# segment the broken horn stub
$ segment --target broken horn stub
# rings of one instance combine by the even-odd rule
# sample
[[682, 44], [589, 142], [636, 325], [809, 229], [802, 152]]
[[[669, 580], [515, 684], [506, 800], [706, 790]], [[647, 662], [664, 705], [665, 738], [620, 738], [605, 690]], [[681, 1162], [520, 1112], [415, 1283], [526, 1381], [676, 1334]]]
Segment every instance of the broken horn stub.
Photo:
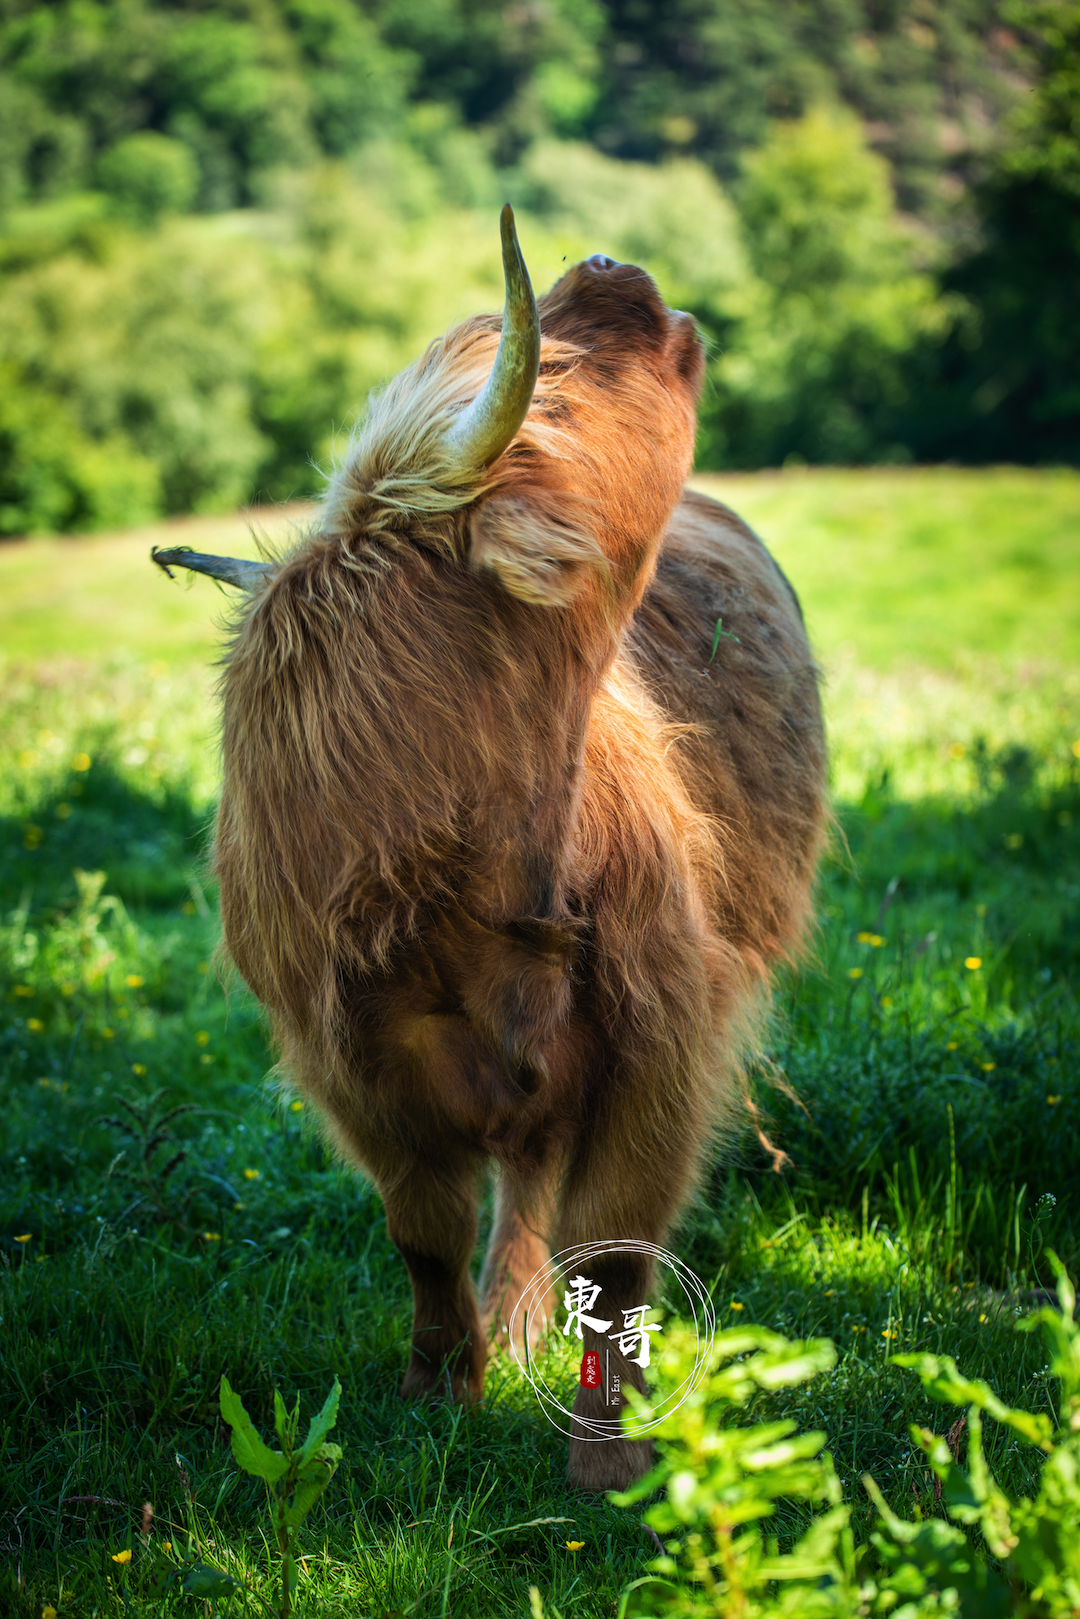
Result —
[[197, 553], [187, 547], [163, 548], [154, 546], [151, 551], [151, 560], [172, 578], [171, 568], [180, 567], [202, 573], [246, 591], [254, 590], [265, 577], [276, 572], [275, 564]]
[[502, 250], [506, 293], [501, 337], [492, 372], [478, 397], [461, 414], [447, 435], [447, 445], [453, 459], [464, 468], [480, 470], [495, 461], [509, 445], [528, 413], [538, 375], [540, 355], [540, 322], [532, 287], [517, 238], [513, 210], [507, 203], [501, 214]]

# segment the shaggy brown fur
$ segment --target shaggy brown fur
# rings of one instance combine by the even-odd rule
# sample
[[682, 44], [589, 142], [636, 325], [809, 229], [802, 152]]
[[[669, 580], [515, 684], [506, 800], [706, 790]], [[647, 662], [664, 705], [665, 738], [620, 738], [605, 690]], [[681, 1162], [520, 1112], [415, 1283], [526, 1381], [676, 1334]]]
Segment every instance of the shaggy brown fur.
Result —
[[[414, 1345], [402, 1392], [480, 1396], [489, 1344], [548, 1249], [603, 1238], [660, 1241], [690, 1189], [706, 1141], [734, 1091], [739, 1034], [770, 962], [798, 947], [823, 820], [823, 742], [814, 673], [795, 596], [756, 538], [726, 508], [681, 490], [691, 457], [702, 356], [692, 321], [667, 309], [643, 271], [594, 260], [572, 269], [542, 301], [542, 375], [523, 429], [488, 471], [466, 478], [445, 457], [445, 430], [489, 375], [499, 322], [480, 318], [452, 331], [377, 399], [332, 485], [317, 526], [244, 605], [224, 668], [224, 783], [215, 844], [226, 938], [239, 969], [270, 1012], [286, 1071], [322, 1110], [341, 1149], [374, 1176], [415, 1293]], [[647, 1445], [573, 1437], [569, 1478], [584, 1488], [620, 1487], [649, 1463]], [[497, 1217], [477, 1304], [467, 1268], [475, 1242], [478, 1179], [489, 1160], [498, 1167]], [[614, 1260], [591, 1265], [608, 1316], [646, 1301], [647, 1266]], [[580, 1390], [577, 1415], [602, 1416], [601, 1395]], [[734, 635], [709, 662], [717, 616]], [[641, 1386], [639, 1369], [615, 1357], [624, 1380]]]

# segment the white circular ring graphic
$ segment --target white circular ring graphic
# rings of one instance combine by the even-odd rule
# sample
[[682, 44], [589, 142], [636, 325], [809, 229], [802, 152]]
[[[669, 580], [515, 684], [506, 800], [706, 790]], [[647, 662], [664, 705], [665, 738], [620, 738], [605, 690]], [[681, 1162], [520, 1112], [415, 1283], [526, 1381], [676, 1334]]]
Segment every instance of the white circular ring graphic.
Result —
[[[599, 1255], [624, 1254], [647, 1257], [671, 1270], [682, 1289], [694, 1327], [696, 1351], [693, 1370], [676, 1388], [654, 1404], [651, 1421], [635, 1425], [634, 1437], [647, 1435], [683, 1404], [701, 1383], [708, 1369], [716, 1330], [715, 1311], [705, 1286], [691, 1269], [666, 1249], [642, 1240], [605, 1240], [573, 1246], [554, 1255], [536, 1271], [509, 1316], [508, 1335], [512, 1354], [553, 1426], [566, 1436], [595, 1443], [625, 1437], [620, 1414], [609, 1418], [592, 1419], [573, 1414], [555, 1395], [534, 1363], [528, 1346], [533, 1308], [550, 1290], [559, 1271], [568, 1275], [572, 1267], [582, 1266]], [[519, 1339], [525, 1343], [525, 1359], [518, 1350]], [[559, 1418], [566, 1418], [573, 1426], [566, 1426]]]

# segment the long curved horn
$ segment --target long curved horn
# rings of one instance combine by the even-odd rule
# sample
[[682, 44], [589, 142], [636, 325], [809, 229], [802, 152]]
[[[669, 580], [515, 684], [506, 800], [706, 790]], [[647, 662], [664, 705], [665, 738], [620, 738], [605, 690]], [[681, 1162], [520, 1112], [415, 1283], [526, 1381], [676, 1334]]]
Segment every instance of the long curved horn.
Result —
[[528, 413], [538, 374], [540, 351], [540, 325], [534, 295], [517, 238], [512, 207], [507, 203], [501, 213], [501, 233], [506, 294], [501, 338], [491, 375], [480, 394], [460, 415], [448, 435], [448, 446], [454, 459], [469, 468], [481, 469], [491, 464], [507, 448]]
[[197, 553], [183, 546], [169, 549], [152, 547], [150, 559], [172, 578], [171, 568], [177, 566], [205, 574], [246, 591], [253, 591], [264, 577], [277, 571], [274, 564]]

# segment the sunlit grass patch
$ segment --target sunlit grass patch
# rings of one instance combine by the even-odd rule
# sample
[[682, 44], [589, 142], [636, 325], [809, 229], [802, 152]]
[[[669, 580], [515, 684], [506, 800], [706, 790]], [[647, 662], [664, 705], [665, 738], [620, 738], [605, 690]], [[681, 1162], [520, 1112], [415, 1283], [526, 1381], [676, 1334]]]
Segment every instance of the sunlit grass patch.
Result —
[[[199, 1555], [268, 1592], [272, 1567], [258, 1487], [234, 1472], [217, 1421], [222, 1370], [264, 1427], [274, 1385], [317, 1403], [341, 1376], [343, 1464], [302, 1536], [299, 1593], [319, 1613], [438, 1612], [527, 1614], [533, 1584], [551, 1612], [606, 1616], [655, 1550], [634, 1514], [565, 1493], [565, 1450], [511, 1361], [493, 1361], [483, 1405], [473, 1413], [402, 1405], [395, 1392], [409, 1347], [410, 1292], [375, 1193], [327, 1152], [310, 1107], [264, 1079], [271, 1060], [262, 1016], [244, 988], [216, 971], [216, 896], [204, 860], [217, 776], [208, 646], [220, 598], [202, 581], [189, 593], [150, 572], [145, 534], [117, 548], [119, 575], [178, 602], [194, 652], [160, 651], [133, 610], [128, 651], [74, 661], [38, 636], [41, 662], [7, 661], [0, 691], [0, 1101], [0, 1312], [5, 1328], [0, 1522], [18, 1520], [23, 1584], [11, 1598], [21, 1619], [118, 1616], [147, 1595], [153, 1558], [167, 1539], [178, 1562]], [[976, 651], [883, 669], [824, 645], [837, 831], [824, 864], [808, 958], [781, 976], [755, 1068], [756, 1096], [792, 1165], [780, 1176], [760, 1162], [752, 1131], [727, 1144], [671, 1244], [711, 1288], [719, 1320], [835, 1340], [836, 1368], [804, 1390], [756, 1397], [754, 1421], [786, 1416], [825, 1432], [865, 1540], [874, 1515], [856, 1480], [870, 1470], [897, 1511], [940, 1513], [933, 1479], [905, 1424], [935, 1420], [917, 1382], [888, 1365], [896, 1351], [945, 1353], [1029, 1410], [1050, 1398], [1039, 1348], [1011, 1326], [1048, 1280], [1048, 1245], [1077, 1269], [1080, 1126], [1077, 902], [1080, 897], [1080, 687], [1069, 665], [1027, 660], [992, 622]], [[828, 500], [925, 499], [940, 483], [824, 481], [740, 483], [735, 499]], [[1023, 1454], [995, 1439], [991, 1464], [1014, 1491], [1031, 1485]], [[837, 565], [829, 588], [863, 634], [860, 580]], [[950, 597], [967, 590], [971, 546], [965, 529], [955, 547]], [[551, 1376], [573, 1382], [575, 1346], [555, 1335]], [[805, 1520], [782, 1509], [777, 1529], [787, 1545]], [[56, 617], [60, 641], [79, 606], [68, 597]], [[144, 1545], [139, 1514], [150, 1499], [157, 1527]], [[206, 549], [240, 550], [227, 532]]]

